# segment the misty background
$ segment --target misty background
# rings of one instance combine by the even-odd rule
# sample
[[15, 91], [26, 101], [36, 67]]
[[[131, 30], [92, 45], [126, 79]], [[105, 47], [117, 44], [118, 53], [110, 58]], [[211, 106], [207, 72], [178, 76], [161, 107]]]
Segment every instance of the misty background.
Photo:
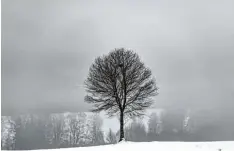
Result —
[[202, 122], [211, 122], [234, 123], [234, 6], [234, 2], [230, 0], [203, 0], [191, 1], [181, 0], [131, 1], [95, 1], [63, 0], [2, 0], [2, 99], [2, 115], [14, 115], [30, 113], [43, 114], [70, 112], [82, 112], [90, 110], [90, 106], [84, 102], [85, 91], [83, 85], [90, 66], [96, 57], [107, 53], [115, 48], [123, 47], [132, 49], [139, 54], [142, 60], [152, 71], [156, 78], [159, 89], [159, 95], [155, 97], [154, 109], [190, 110], [198, 116], [208, 117]]

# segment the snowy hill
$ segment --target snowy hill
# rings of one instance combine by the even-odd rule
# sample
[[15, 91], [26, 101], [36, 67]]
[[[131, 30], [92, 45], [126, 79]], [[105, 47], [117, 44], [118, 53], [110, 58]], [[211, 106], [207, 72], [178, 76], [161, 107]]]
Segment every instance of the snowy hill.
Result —
[[[145, 150], [150, 151], [156, 151], [154, 150], [161, 151], [234, 151], [234, 141], [222, 141], [220, 142], [143, 142], [139, 143], [129, 142], [122, 142], [118, 144], [112, 145], [97, 146], [89, 147], [70, 148], [66, 149], [54, 149], [50, 151], [141, 151]], [[49, 150], [44, 150], [47, 151]]]

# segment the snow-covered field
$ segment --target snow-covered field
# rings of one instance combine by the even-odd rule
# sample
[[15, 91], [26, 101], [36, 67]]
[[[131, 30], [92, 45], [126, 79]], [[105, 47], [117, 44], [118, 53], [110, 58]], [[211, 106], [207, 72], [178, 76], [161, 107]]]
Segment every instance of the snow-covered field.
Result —
[[[138, 142], [140, 143], [134, 142], [122, 142], [117, 144], [111, 145], [98, 146], [88, 147], [71, 148], [61, 149], [53, 149], [49, 151], [234, 151], [234, 141], [221, 141], [219, 142]], [[49, 150], [44, 150], [46, 151], [48, 151]], [[43, 150], [39, 150], [42, 151], [44, 151]]]

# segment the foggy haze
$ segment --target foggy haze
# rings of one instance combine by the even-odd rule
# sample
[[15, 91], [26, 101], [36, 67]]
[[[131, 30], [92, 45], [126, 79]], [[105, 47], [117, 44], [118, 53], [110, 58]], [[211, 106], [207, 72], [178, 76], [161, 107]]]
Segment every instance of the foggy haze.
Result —
[[83, 83], [88, 73], [89, 68], [96, 57], [107, 53], [115, 48], [123, 47], [132, 49], [138, 53], [142, 60], [152, 71], [156, 78], [159, 89], [159, 95], [155, 97], [155, 108], [176, 108], [211, 111], [216, 115], [228, 115], [233, 117], [234, 113], [234, 14], [234, 0], [206, 0], [188, 1], [184, 0], [154, 1], [89, 1], [67, 0], [2, 0], [2, 115], [9, 115], [32, 112], [41, 113], [47, 113], [73, 111], [86, 111], [90, 108], [84, 101], [85, 94]]

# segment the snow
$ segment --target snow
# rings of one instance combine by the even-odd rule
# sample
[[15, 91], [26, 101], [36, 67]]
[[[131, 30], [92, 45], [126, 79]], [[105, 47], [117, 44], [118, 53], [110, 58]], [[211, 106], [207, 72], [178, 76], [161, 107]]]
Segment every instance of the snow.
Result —
[[[144, 150], [151, 151], [198, 151], [234, 151], [234, 141], [221, 141], [219, 142], [121, 142], [117, 144], [111, 145], [96, 146], [88, 147], [71, 148], [61, 149], [53, 149], [49, 151], [142, 151]], [[49, 150], [39, 150], [42, 151], [47, 151]]]

